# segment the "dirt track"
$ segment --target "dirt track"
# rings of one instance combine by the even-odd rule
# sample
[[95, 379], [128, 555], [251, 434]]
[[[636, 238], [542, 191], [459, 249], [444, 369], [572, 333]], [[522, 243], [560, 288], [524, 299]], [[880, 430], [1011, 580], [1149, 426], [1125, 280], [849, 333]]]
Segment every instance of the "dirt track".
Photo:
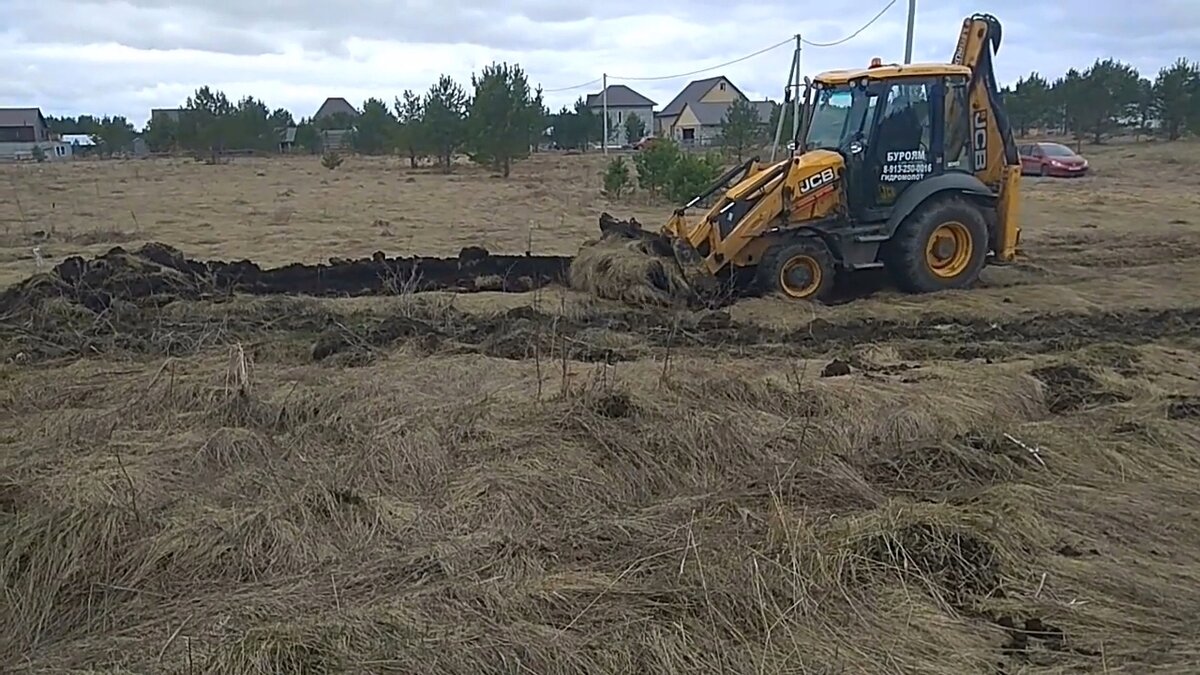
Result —
[[836, 321], [817, 319], [801, 328], [784, 329], [737, 321], [724, 311], [667, 313], [622, 308], [588, 309], [562, 314], [520, 307], [494, 314], [466, 312], [436, 303], [416, 303], [400, 316], [370, 311], [346, 315], [314, 303], [298, 300], [249, 304], [226, 300], [215, 313], [210, 306], [182, 304], [165, 311], [110, 299], [101, 315], [73, 310], [59, 300], [0, 327], [7, 351], [0, 356], [25, 361], [122, 351], [150, 355], [184, 355], [211, 344], [210, 338], [219, 333], [221, 340], [310, 341], [313, 361], [349, 351], [361, 359], [389, 346], [408, 345], [426, 353], [475, 353], [507, 359], [568, 358], [573, 360], [616, 362], [649, 358], [676, 350], [714, 349], [741, 356], [767, 357], [841, 355], [856, 344], [890, 342], [908, 359], [986, 359], [1069, 351], [1095, 344], [1144, 345], [1164, 339], [1200, 336], [1200, 307], [1036, 314], [1014, 320], [991, 320], [932, 315], [909, 321], [858, 318]]
[[[1193, 256], [1200, 242], [1186, 206], [1163, 195], [1190, 195], [1187, 185], [1156, 186], [1156, 212], [1105, 176], [1103, 157], [1096, 163], [1108, 203], [1089, 207], [1081, 183], [1030, 182], [1027, 263], [989, 276], [974, 292], [912, 297], [881, 289], [849, 304], [812, 311], [761, 298], [713, 311], [647, 310], [585, 299], [543, 283], [562, 271], [557, 258], [498, 258], [504, 269], [444, 270], [425, 277], [449, 287], [522, 264], [535, 293], [440, 292], [345, 299], [281, 297], [282, 273], [236, 263], [200, 269], [160, 246], [97, 270], [69, 262], [57, 278], [6, 290], [0, 308], [0, 442], [0, 660], [21, 672], [483, 672], [846, 672], [963, 673], [1192, 672], [1200, 659], [1195, 617], [1200, 610], [1200, 319]], [[314, 295], [379, 293], [380, 262], [362, 260], [335, 269], [293, 268]], [[1141, 213], [1137, 233], [1118, 234], [1126, 202]]]
[[[556, 355], [583, 361], [627, 361], [654, 355], [654, 350], [711, 348], [765, 356], [816, 356], [843, 352], [854, 345], [875, 341], [895, 342], [910, 358], [994, 358], [1070, 350], [1096, 343], [1145, 344], [1164, 338], [1200, 335], [1200, 307], [1120, 308], [1097, 312], [1074, 311], [1034, 312], [1008, 319], [926, 314], [913, 321], [866, 317], [829, 320], [819, 318], [791, 330], [736, 320], [726, 311], [692, 312], [626, 308], [613, 304], [567, 313], [551, 313], [524, 306], [497, 313], [470, 313], [417, 298], [402, 317], [378, 312], [342, 317], [313, 303], [279, 303], [248, 312], [238, 311], [232, 295], [363, 296], [450, 290], [524, 292], [565, 282], [569, 258], [542, 256], [495, 256], [480, 248], [466, 248], [458, 258], [385, 258], [381, 252], [371, 259], [263, 269], [252, 262], [197, 261], [168, 246], [152, 242], [130, 253], [118, 247], [92, 259], [70, 257], [48, 272], [0, 292], [0, 315], [7, 318], [0, 335], [10, 337], [10, 359], [19, 353], [23, 359], [95, 354], [110, 346], [148, 354], [181, 354], [189, 343], [199, 348], [213, 329], [203, 303], [221, 299], [227, 309], [219, 320], [227, 339], [244, 339], [274, 333], [279, 340], [317, 335], [311, 354], [316, 361], [343, 352], [364, 353], [398, 343], [415, 345], [425, 353], [465, 351], [514, 360]], [[203, 301], [195, 310], [159, 312], [155, 309], [179, 301]]]

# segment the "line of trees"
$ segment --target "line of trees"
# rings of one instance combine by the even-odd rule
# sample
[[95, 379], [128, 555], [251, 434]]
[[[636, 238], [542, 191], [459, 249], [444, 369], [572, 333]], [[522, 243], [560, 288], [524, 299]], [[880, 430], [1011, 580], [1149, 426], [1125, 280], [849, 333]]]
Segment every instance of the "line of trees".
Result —
[[[532, 88], [521, 66], [495, 62], [471, 77], [470, 90], [444, 74], [422, 95], [407, 89], [390, 104], [379, 98], [368, 98], [357, 115], [336, 115], [316, 121], [310, 118], [296, 121], [285, 108], [270, 109], [264, 101], [249, 96], [235, 101], [208, 85], [189, 96], [179, 116], [154, 115], [141, 134], [152, 151], [219, 152], [226, 149], [277, 151], [286, 129], [295, 127], [295, 146], [319, 153], [323, 130], [350, 129], [349, 145], [363, 154], [401, 154], [414, 166], [427, 157], [449, 172], [452, 158], [460, 152], [507, 175], [513, 162], [526, 157], [544, 140], [559, 148], [585, 150], [603, 136], [603, 120], [580, 99], [553, 114], [546, 108], [540, 87]], [[1072, 69], [1052, 82], [1035, 71], [1003, 91], [1012, 123], [1021, 135], [1035, 128], [1102, 142], [1106, 136], [1127, 130], [1160, 135], [1173, 141], [1187, 133], [1200, 134], [1200, 64], [1181, 58], [1159, 71], [1153, 79], [1141, 76], [1135, 67], [1113, 59], [1098, 59], [1085, 70]], [[751, 103], [741, 101], [729, 107], [722, 125], [723, 146], [739, 159], [770, 135], [781, 113], [789, 131], [791, 110], [774, 103], [770, 120], [764, 126]], [[138, 133], [125, 117], [47, 117], [53, 132], [90, 134], [104, 155], [128, 149]], [[621, 128], [610, 129], [610, 140], [636, 141], [648, 132], [639, 116], [629, 115]]]
[[603, 118], [601, 114], [596, 114], [587, 107], [585, 99], [579, 97], [570, 108], [563, 106], [559, 111], [551, 116], [549, 121], [550, 139], [555, 147], [563, 149], [575, 149], [586, 151], [590, 143], [601, 141], [603, 134]]
[[1035, 71], [1002, 91], [1013, 127], [1022, 136], [1034, 128], [1072, 135], [1077, 141], [1088, 137], [1095, 143], [1101, 143], [1107, 137], [1123, 131], [1160, 135], [1170, 140], [1178, 139], [1188, 132], [1200, 134], [1200, 64], [1182, 58], [1161, 69], [1154, 79], [1145, 78], [1131, 65], [1112, 59], [1098, 59], [1086, 70], [1070, 69], [1061, 77], [1051, 82]]
[[233, 105], [222, 93], [203, 88], [189, 98], [178, 122], [166, 116], [153, 118], [145, 131], [151, 150], [202, 150], [214, 147], [267, 150], [278, 147], [284, 129], [296, 126], [294, 145], [314, 153], [322, 150], [322, 131], [349, 130], [349, 145], [357, 152], [370, 155], [402, 154], [415, 168], [422, 158], [431, 157], [444, 172], [450, 172], [454, 156], [463, 152], [479, 163], [488, 165], [508, 176], [513, 162], [528, 156], [544, 133], [547, 117], [540, 88], [532, 89], [521, 66], [495, 62], [471, 77], [472, 92], [449, 76], [442, 75], [423, 96], [407, 89], [390, 104], [379, 98], [367, 98], [357, 115], [341, 113], [315, 120], [309, 117], [294, 123], [290, 114], [281, 109], [268, 114], [264, 104], [249, 98]]
[[281, 130], [293, 126], [294, 120], [290, 112], [282, 108], [272, 110], [261, 100], [248, 96], [234, 102], [221, 92], [204, 85], [187, 99], [178, 119], [164, 114], [152, 117], [143, 131], [147, 144], [153, 151], [186, 150], [196, 152], [206, 151], [217, 152], [228, 149], [272, 151], [278, 150]]
[[[188, 98], [177, 116], [155, 115], [141, 133], [153, 152], [183, 151], [215, 154], [224, 150], [278, 151], [287, 129], [295, 127], [294, 145], [310, 152], [322, 151], [322, 131], [349, 130], [349, 144], [356, 152], [374, 155], [397, 154], [407, 157], [414, 168], [424, 158], [432, 158], [444, 172], [450, 172], [453, 157], [461, 153], [508, 176], [513, 162], [528, 156], [546, 136], [548, 127], [562, 120], [563, 143], [585, 145], [591, 137], [592, 119], [575, 110], [552, 116], [545, 107], [540, 87], [532, 88], [521, 66], [495, 62], [471, 77], [471, 91], [449, 76], [443, 75], [421, 96], [407, 89], [389, 105], [380, 98], [368, 98], [356, 115], [341, 113], [315, 120], [307, 117], [296, 122], [286, 109], [271, 109], [262, 101], [251, 96], [235, 101], [222, 92], [204, 85]], [[79, 118], [47, 118], [52, 130], [62, 133], [86, 133], [113, 150], [128, 148], [137, 133], [124, 117], [96, 119], [85, 115]]]
[[416, 167], [423, 158], [433, 158], [444, 172], [450, 172], [454, 155], [465, 152], [473, 161], [492, 167], [508, 177], [513, 162], [526, 157], [534, 150], [544, 135], [548, 117], [540, 87], [532, 89], [520, 65], [493, 63], [471, 78], [471, 92], [448, 75], [442, 75], [423, 96], [407, 89], [389, 105], [381, 99], [369, 98], [363, 104], [361, 113], [354, 119], [325, 118], [315, 125], [310, 119], [302, 120], [297, 129], [296, 144], [314, 151], [318, 148], [319, 130], [350, 128], [350, 146], [357, 152], [371, 155], [400, 154], [408, 158], [411, 166]]

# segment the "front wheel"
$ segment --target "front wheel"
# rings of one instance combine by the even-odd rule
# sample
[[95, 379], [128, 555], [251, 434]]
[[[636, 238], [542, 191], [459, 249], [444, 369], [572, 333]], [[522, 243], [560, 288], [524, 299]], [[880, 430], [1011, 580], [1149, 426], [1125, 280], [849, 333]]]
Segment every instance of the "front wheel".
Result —
[[976, 282], [984, 266], [988, 247], [988, 231], [985, 216], [976, 205], [961, 197], [953, 196], [946, 198], [936, 198], [922, 205], [905, 219], [885, 248], [885, 262], [900, 288], [910, 292], [929, 292], [970, 286]]
[[825, 300], [833, 288], [835, 272], [833, 258], [826, 244], [816, 236], [781, 243], [769, 248], [759, 264], [756, 277], [759, 288], [765, 293], [775, 293], [790, 299], [816, 301]]

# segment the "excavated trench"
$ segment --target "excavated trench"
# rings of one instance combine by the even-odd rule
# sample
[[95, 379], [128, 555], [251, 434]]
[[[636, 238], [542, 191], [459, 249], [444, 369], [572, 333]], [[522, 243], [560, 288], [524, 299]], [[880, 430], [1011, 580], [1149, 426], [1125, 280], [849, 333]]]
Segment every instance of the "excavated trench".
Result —
[[[566, 282], [571, 258], [554, 256], [503, 256], [467, 247], [458, 258], [373, 258], [264, 269], [251, 262], [194, 261], [163, 244], [147, 244], [133, 253], [117, 247], [91, 260], [75, 257], [0, 293], [0, 357], [33, 360], [119, 351], [154, 354], [187, 354], [216, 342], [261, 338], [307, 342], [311, 359], [322, 360], [341, 353], [363, 357], [392, 344], [407, 344], [428, 352], [475, 352], [508, 359], [557, 358], [610, 362], [634, 360], [661, 349], [718, 349], [777, 356], [815, 356], [841, 353], [857, 344], [887, 341], [905, 358], [1004, 359], [1013, 355], [1067, 351], [1098, 343], [1140, 344], [1164, 338], [1190, 338], [1200, 334], [1200, 308], [1074, 313], [1046, 313], [1008, 320], [926, 315], [912, 322], [859, 317], [830, 321], [819, 319], [799, 329], [784, 330], [732, 319], [727, 312], [605, 307], [565, 316], [523, 307], [500, 313], [480, 314], [449, 308], [411, 311], [404, 317], [375, 312], [346, 314], [292, 297], [252, 308], [231, 295], [350, 296], [438, 290], [526, 290]], [[201, 304], [196, 311], [168, 311], [166, 304], [221, 299]]]

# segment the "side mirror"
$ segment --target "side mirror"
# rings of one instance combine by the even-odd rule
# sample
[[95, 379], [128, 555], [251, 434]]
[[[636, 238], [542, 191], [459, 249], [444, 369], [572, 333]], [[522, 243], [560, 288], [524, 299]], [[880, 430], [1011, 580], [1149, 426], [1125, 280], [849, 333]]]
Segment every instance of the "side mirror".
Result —
[[850, 143], [848, 149], [852, 155], [857, 155], [863, 152], [865, 146], [859, 141], [855, 140]]
[[797, 141], [793, 140], [788, 142], [787, 148], [790, 153], [794, 153], [798, 147]]

